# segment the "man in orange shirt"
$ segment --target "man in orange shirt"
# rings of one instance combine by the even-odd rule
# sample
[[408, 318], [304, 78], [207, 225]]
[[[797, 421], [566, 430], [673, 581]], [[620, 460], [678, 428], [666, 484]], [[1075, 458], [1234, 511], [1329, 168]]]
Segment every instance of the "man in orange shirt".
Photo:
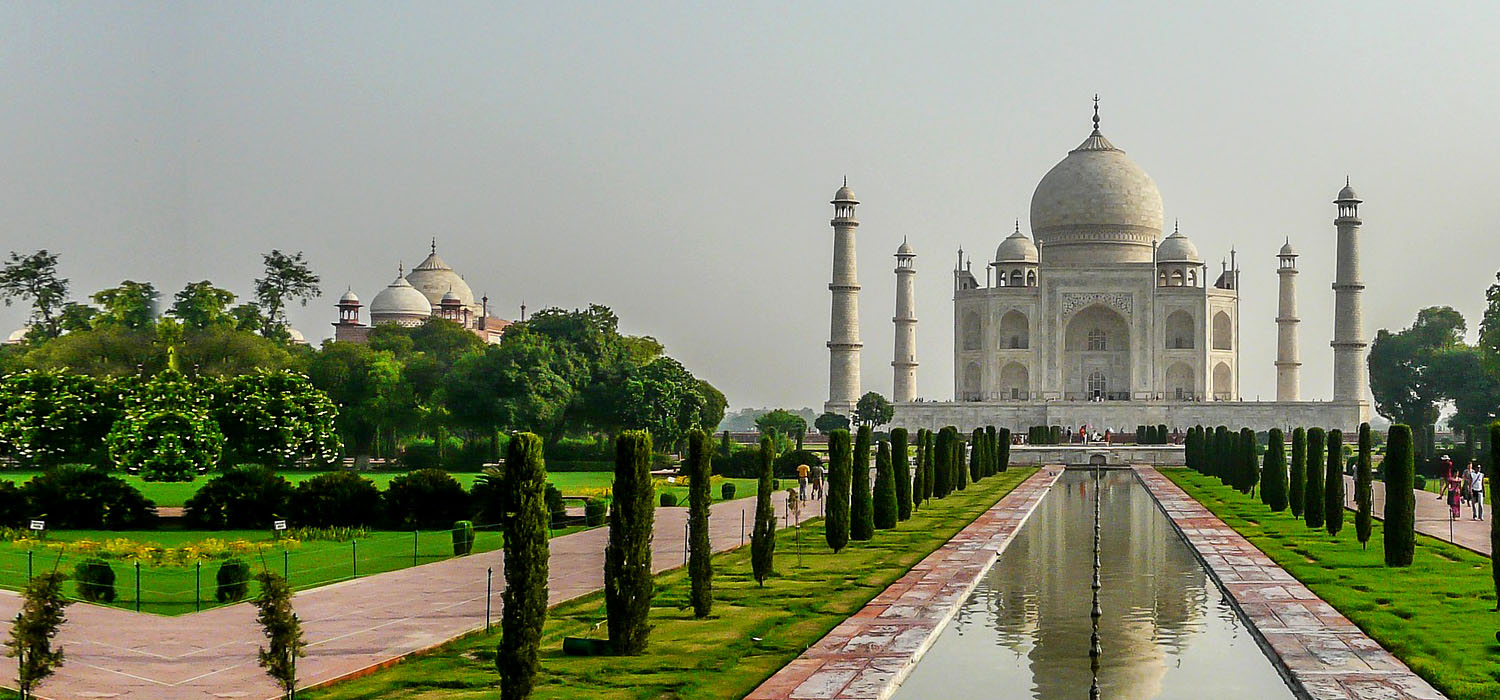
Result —
[[810, 468], [806, 463], [798, 465], [797, 469], [799, 486], [799, 495], [801, 499], [806, 500], [808, 496], [807, 492], [810, 472]]

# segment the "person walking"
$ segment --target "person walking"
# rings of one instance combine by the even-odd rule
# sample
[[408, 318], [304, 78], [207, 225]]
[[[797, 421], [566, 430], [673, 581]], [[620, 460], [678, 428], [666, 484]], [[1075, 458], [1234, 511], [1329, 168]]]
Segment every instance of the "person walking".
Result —
[[1473, 466], [1470, 482], [1470, 489], [1472, 497], [1471, 506], [1473, 519], [1478, 520], [1483, 520], [1484, 516], [1484, 495], [1485, 481], [1481, 466], [1476, 465]]
[[[1443, 472], [1443, 477], [1444, 483], [1453, 478], [1453, 464], [1448, 454], [1443, 454], [1440, 460], [1440, 467]], [[1439, 492], [1437, 500], [1444, 500], [1445, 494]]]
[[1450, 519], [1455, 520], [1460, 517], [1462, 480], [1459, 475], [1451, 471], [1449, 476], [1446, 480], [1446, 496], [1450, 511]]
[[805, 501], [808, 497], [808, 491], [810, 471], [810, 467], [805, 462], [797, 466], [798, 481], [799, 487], [799, 497]]
[[824, 467], [820, 464], [814, 464], [810, 470], [812, 490], [814, 498], [821, 499], [824, 497], [823, 485], [825, 472]]

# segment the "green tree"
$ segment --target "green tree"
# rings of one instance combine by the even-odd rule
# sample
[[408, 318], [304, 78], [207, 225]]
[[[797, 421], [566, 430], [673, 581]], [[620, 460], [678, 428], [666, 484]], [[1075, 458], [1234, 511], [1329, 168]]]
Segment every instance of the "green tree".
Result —
[[338, 408], [337, 421], [343, 442], [357, 455], [381, 454], [378, 438], [387, 431], [394, 432], [402, 417], [411, 415], [413, 405], [409, 390], [402, 381], [400, 363], [388, 352], [375, 351], [362, 344], [329, 342], [310, 360], [308, 374], [314, 386], [326, 393]]
[[64, 305], [58, 317], [58, 326], [61, 330], [69, 333], [88, 330], [94, 327], [94, 320], [99, 316], [99, 310], [89, 305], [68, 302]]
[[618, 421], [624, 428], [648, 430], [653, 436], [655, 442], [665, 448], [675, 447], [685, 439], [690, 430], [703, 427], [699, 423], [701, 405], [697, 379], [673, 358], [662, 356], [641, 367], [631, 369], [626, 373], [624, 396]]
[[508, 330], [500, 344], [488, 347], [482, 354], [469, 354], [460, 358], [445, 378], [441, 393], [444, 406], [457, 424], [476, 431], [489, 432], [505, 429], [535, 432], [553, 441], [561, 437], [568, 408], [576, 396], [572, 382], [560, 372], [566, 364], [554, 342], [545, 336], [530, 332], [523, 327], [514, 331]]
[[855, 412], [855, 419], [863, 425], [878, 426], [888, 423], [894, 416], [894, 408], [890, 402], [877, 392], [867, 392], [857, 402]]
[[1357, 539], [1364, 549], [1372, 533], [1373, 483], [1372, 456], [1372, 430], [1368, 422], [1360, 424], [1358, 436], [1358, 452], [1355, 485], [1355, 498], [1358, 506], [1355, 522]]
[[256, 463], [279, 469], [290, 468], [305, 460], [314, 465], [326, 468], [336, 463], [342, 447], [337, 436], [338, 409], [326, 393], [314, 387], [306, 375], [283, 371], [246, 373], [223, 381], [213, 388], [212, 417], [224, 435], [232, 463]]
[[1273, 428], [1269, 431], [1267, 450], [1264, 457], [1261, 479], [1261, 492], [1263, 501], [1274, 512], [1284, 511], [1288, 506], [1288, 476], [1283, 431], [1279, 428]]
[[263, 314], [262, 332], [270, 338], [285, 333], [286, 320], [285, 309], [288, 302], [297, 301], [302, 306], [321, 295], [320, 277], [313, 273], [302, 252], [287, 255], [279, 250], [274, 249], [263, 256], [263, 276], [254, 280], [254, 294], [259, 311]]
[[504, 571], [506, 586], [502, 594], [501, 638], [496, 651], [496, 666], [501, 678], [501, 699], [506, 700], [524, 700], [531, 697], [539, 663], [542, 633], [547, 613], [549, 590], [549, 514], [545, 499], [547, 480], [541, 439], [533, 433], [518, 433], [510, 437], [500, 488], [491, 491], [504, 502], [501, 509], [505, 562]]
[[1333, 429], [1327, 433], [1326, 471], [1324, 481], [1324, 525], [1329, 535], [1336, 536], [1342, 528], [1344, 510], [1343, 443], [1341, 430]]
[[1001, 428], [997, 433], [996, 439], [999, 449], [999, 454], [997, 458], [997, 471], [1002, 473], [1008, 470], [1010, 459], [1012, 435], [1008, 428]]
[[[218, 324], [199, 330], [188, 330], [176, 347], [179, 366], [189, 368], [196, 374], [221, 377], [231, 377], [263, 371], [272, 372], [288, 370], [300, 364], [285, 348], [268, 339], [246, 331], [240, 331], [226, 324]], [[66, 341], [75, 333], [58, 340]]]
[[894, 471], [894, 481], [898, 520], [903, 521], [910, 519], [912, 512], [912, 479], [908, 441], [910, 433], [904, 428], [895, 428], [891, 433], [892, 464]]
[[83, 462], [102, 465], [106, 463], [107, 455], [103, 449], [104, 439], [120, 413], [112, 382], [58, 371], [32, 371], [0, 376], [0, 454], [7, 454], [28, 466], [48, 467], [71, 462]]
[[146, 481], [192, 481], [198, 473], [218, 467], [224, 449], [225, 437], [211, 414], [211, 396], [203, 386], [171, 368], [143, 382], [136, 383], [123, 393], [121, 417], [115, 422], [106, 438], [111, 461], [119, 469], [139, 472]]
[[712, 586], [713, 572], [710, 527], [712, 460], [713, 453], [710, 435], [700, 428], [690, 432], [686, 469], [689, 480], [689, 572], [691, 584], [691, 601], [696, 618], [702, 619], [710, 615], [712, 604]]
[[814, 426], [820, 433], [829, 434], [836, 430], [848, 430], [850, 427], [850, 422], [848, 418], [835, 413], [825, 412], [816, 418], [814, 422]]
[[1420, 310], [1412, 326], [1394, 333], [1380, 328], [1371, 346], [1368, 360], [1371, 390], [1377, 412], [1393, 421], [1405, 423], [1413, 427], [1417, 457], [1430, 457], [1432, 449], [1428, 439], [1428, 431], [1438, 418], [1440, 406], [1445, 398], [1442, 387], [1433, 375], [1435, 356], [1461, 345], [1466, 323], [1461, 314], [1450, 307], [1430, 307]]
[[699, 413], [697, 420], [698, 427], [707, 432], [712, 432], [723, 420], [728, 404], [727, 397], [719, 390], [706, 380], [700, 378], [696, 380], [697, 386]]
[[872, 515], [873, 525], [876, 529], [891, 529], [896, 526], [898, 519], [898, 509], [896, 491], [896, 479], [892, 463], [890, 444], [885, 441], [879, 441], [876, 454], [876, 477], [874, 485]]
[[944, 498], [952, 491], [954, 471], [953, 463], [956, 453], [954, 445], [957, 440], [956, 429], [951, 426], [945, 426], [935, 435], [933, 450], [934, 465], [932, 497], [937, 498]]
[[1487, 303], [1480, 325], [1480, 330], [1477, 344], [1486, 365], [1492, 375], [1500, 376], [1500, 273], [1496, 273], [1497, 282], [1488, 287], [1485, 294]]
[[874, 533], [873, 510], [870, 476], [870, 451], [872, 436], [871, 428], [868, 424], [860, 426], [854, 445], [851, 489], [850, 526], [850, 539], [856, 541], [865, 541], [871, 539]]
[[69, 280], [57, 275], [58, 257], [44, 249], [25, 257], [12, 250], [0, 271], [0, 299], [9, 307], [16, 298], [27, 300], [32, 306], [31, 322], [34, 335], [44, 339], [57, 338], [62, 332], [59, 317], [67, 303]]
[[624, 431], [616, 440], [615, 475], [610, 513], [609, 540], [605, 552], [604, 588], [610, 643], [616, 654], [631, 655], [642, 653], [646, 648], [649, 632], [648, 618], [654, 590], [654, 581], [651, 566], [651, 537], [654, 525], [654, 490], [650, 477], [652, 446], [650, 433], [642, 431]]
[[1324, 490], [1326, 434], [1323, 428], [1315, 427], [1307, 431], [1306, 480], [1304, 491], [1303, 516], [1306, 524], [1309, 528], [1320, 529], [1325, 526]]
[[1292, 432], [1291, 463], [1289, 478], [1289, 507], [1294, 517], [1301, 518], [1306, 501], [1307, 434], [1305, 428], [1297, 427]]
[[232, 327], [235, 319], [230, 315], [229, 310], [237, 296], [229, 291], [215, 286], [208, 280], [186, 284], [183, 289], [175, 294], [173, 304], [167, 312], [188, 328], [198, 330], [224, 326]]
[[1239, 483], [1237, 487], [1240, 492], [1248, 495], [1255, 489], [1258, 479], [1257, 458], [1257, 443], [1254, 430], [1247, 428], [1241, 428], [1239, 442], [1240, 452], [1238, 462]]
[[853, 468], [853, 456], [849, 432], [844, 429], [835, 429], [829, 436], [829, 458], [828, 491], [825, 497], [825, 536], [828, 545], [836, 554], [846, 546], [850, 537], [850, 499]]
[[779, 408], [767, 412], [755, 419], [755, 424], [758, 431], [765, 435], [774, 434], [784, 436], [791, 436], [802, 430], [806, 429], [807, 423], [801, 416], [789, 410]]
[[153, 284], [125, 280], [119, 286], [102, 290], [92, 295], [91, 300], [100, 307], [101, 311], [93, 320], [94, 327], [110, 325], [133, 329], [150, 329], [156, 322], [153, 310], [158, 294]]
[[1386, 454], [1383, 464], [1386, 499], [1384, 517], [1384, 555], [1386, 566], [1405, 567], [1412, 563], [1415, 542], [1414, 519], [1415, 498], [1413, 493], [1414, 465], [1413, 445], [1411, 428], [1403, 424], [1393, 424], [1389, 430]]
[[[1500, 421], [1490, 423], [1488, 434], [1489, 440], [1490, 470], [1486, 476], [1490, 498], [1490, 515], [1491, 525], [1490, 540], [1493, 552], [1500, 551], [1500, 519], [1495, 515], [1500, 504], [1500, 496], [1496, 493], [1500, 490], [1494, 481], [1495, 475], [1500, 474]], [[1492, 574], [1497, 595], [1497, 610], [1500, 610], [1500, 560], [1492, 556]], [[1490, 290], [1491, 304], [1493, 308], [1497, 288], [1492, 286]], [[1487, 312], [1486, 319], [1490, 317]]]
[[927, 430], [919, 429], [916, 435], [916, 448], [911, 473], [911, 506], [913, 511], [919, 508], [925, 498], [926, 490], [924, 467], [926, 451], [926, 440]]
[[66, 620], [65, 609], [72, 601], [68, 600], [63, 590], [64, 574], [53, 571], [33, 577], [23, 591], [21, 609], [13, 620], [7, 645], [7, 657], [17, 658], [17, 686], [23, 700], [30, 700], [37, 685], [43, 680], [53, 675], [58, 667], [63, 665], [65, 659], [63, 647], [53, 647], [53, 641]]
[[269, 571], [263, 571], [255, 576], [261, 587], [259, 593], [251, 602], [257, 610], [257, 621], [268, 641], [268, 645], [259, 649], [258, 662], [281, 688], [284, 698], [294, 698], [297, 679], [296, 659], [306, 655], [305, 643], [299, 617], [293, 610], [292, 601], [293, 591], [286, 579]]
[[763, 586], [764, 580], [773, 573], [773, 559], [775, 544], [775, 518], [772, 500], [773, 488], [773, 459], [774, 455], [771, 439], [767, 436], [762, 436], [759, 445], [760, 466], [757, 493], [755, 519], [752, 535], [752, 564], [753, 574], [758, 584]]
[[976, 482], [984, 477], [986, 466], [986, 435], [983, 429], [976, 427], [971, 435], [972, 454], [970, 459], [968, 473], [970, 480]]

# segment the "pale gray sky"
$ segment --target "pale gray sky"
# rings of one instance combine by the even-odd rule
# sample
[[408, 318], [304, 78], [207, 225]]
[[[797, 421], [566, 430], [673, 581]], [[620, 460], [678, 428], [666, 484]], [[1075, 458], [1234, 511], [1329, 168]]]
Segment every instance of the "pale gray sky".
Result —
[[[827, 392], [831, 196], [845, 172], [859, 195], [864, 387], [890, 393], [894, 249], [906, 235], [919, 252], [919, 392], [930, 398], [952, 397], [951, 275], [957, 246], [986, 257], [1027, 211], [1036, 181], [1088, 133], [1091, 95], [1101, 94], [1104, 132], [1157, 180], [1170, 219], [1214, 262], [1236, 245], [1244, 268], [1242, 386], [1247, 398], [1274, 395], [1275, 252], [1287, 234], [1300, 251], [1304, 397], [1329, 397], [1334, 195], [1348, 173], [1363, 198], [1367, 332], [1409, 324], [1419, 306], [1453, 304], [1475, 324], [1496, 269], [1497, 67], [1500, 3], [649, 3], [30, 3], [7, 0], [0, 10], [0, 251], [56, 250], [78, 297], [131, 277], [171, 292], [205, 277], [245, 295], [264, 250], [304, 250], [325, 281], [326, 298], [293, 313], [294, 324], [314, 339], [329, 335], [333, 300], [350, 285], [367, 301], [438, 237], [440, 252], [508, 318], [518, 306], [610, 304], [631, 333], [649, 333], [739, 406], [820, 406]], [[0, 307], [0, 328], [18, 327], [25, 313]]]

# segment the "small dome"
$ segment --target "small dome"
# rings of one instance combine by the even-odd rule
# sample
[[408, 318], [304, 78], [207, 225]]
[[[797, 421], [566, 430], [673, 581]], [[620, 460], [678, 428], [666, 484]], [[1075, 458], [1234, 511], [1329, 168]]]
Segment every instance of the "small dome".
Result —
[[1335, 202], [1361, 202], [1361, 201], [1357, 194], [1346, 181], [1346, 185], [1339, 191], [1338, 196]]
[[1289, 237], [1280, 249], [1278, 255], [1281, 256], [1296, 256], [1296, 254], [1292, 246], [1290, 246]]
[[1027, 237], [1017, 229], [1014, 233], [1007, 237], [997, 248], [994, 262], [1003, 263], [1017, 262], [1030, 263], [1038, 263], [1038, 252], [1037, 248], [1031, 239]]
[[339, 300], [339, 304], [359, 304], [359, 299], [355, 293], [350, 289], [341, 296]]
[[1157, 263], [1202, 263], [1201, 257], [1195, 246], [1190, 239], [1174, 229], [1174, 233], [1167, 237], [1158, 247], [1157, 258]]
[[915, 256], [914, 250], [905, 239], [898, 249], [896, 252], [896, 256]]
[[455, 303], [462, 304], [462, 300], [450, 287], [449, 291], [444, 294], [440, 301], [440, 305], [447, 305]]
[[859, 204], [852, 189], [846, 183], [838, 189], [831, 203], [835, 204], [840, 203]]
[[304, 334], [295, 328], [287, 327], [288, 336], [290, 341], [295, 344], [307, 344]]
[[426, 296], [419, 291], [404, 277], [399, 277], [374, 297], [369, 309], [373, 322], [409, 320], [415, 320], [430, 316], [432, 310]]
[[19, 344], [24, 342], [30, 330], [30, 326], [26, 325], [21, 327], [10, 333], [5, 342], [5, 344]]

